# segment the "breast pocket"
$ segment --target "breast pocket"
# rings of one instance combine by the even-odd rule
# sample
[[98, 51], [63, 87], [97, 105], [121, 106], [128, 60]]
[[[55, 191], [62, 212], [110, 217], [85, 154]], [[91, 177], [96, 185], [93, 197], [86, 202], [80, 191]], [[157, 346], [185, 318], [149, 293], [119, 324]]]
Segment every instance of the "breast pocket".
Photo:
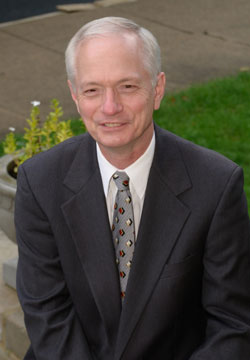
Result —
[[194, 255], [190, 255], [181, 261], [176, 263], [170, 263], [165, 265], [161, 274], [160, 279], [171, 278], [178, 277], [186, 275], [191, 272], [192, 272], [201, 268], [202, 263], [202, 259], [201, 254], [192, 254]]

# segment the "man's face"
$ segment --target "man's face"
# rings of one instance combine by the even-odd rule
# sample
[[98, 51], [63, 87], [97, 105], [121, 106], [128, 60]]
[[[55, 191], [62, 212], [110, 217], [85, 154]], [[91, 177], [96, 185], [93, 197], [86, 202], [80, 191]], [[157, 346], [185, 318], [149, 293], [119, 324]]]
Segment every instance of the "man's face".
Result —
[[151, 140], [153, 132], [152, 114], [154, 109], [158, 109], [164, 92], [165, 78], [163, 73], [159, 74], [157, 84], [153, 88], [151, 79], [143, 64], [141, 46], [137, 38], [131, 35], [111, 35], [104, 37], [88, 39], [79, 46], [76, 53], [76, 66], [75, 91], [69, 83], [73, 99], [89, 133], [98, 143], [103, 153], [108, 158], [110, 154], [132, 154], [136, 159], [145, 151]]

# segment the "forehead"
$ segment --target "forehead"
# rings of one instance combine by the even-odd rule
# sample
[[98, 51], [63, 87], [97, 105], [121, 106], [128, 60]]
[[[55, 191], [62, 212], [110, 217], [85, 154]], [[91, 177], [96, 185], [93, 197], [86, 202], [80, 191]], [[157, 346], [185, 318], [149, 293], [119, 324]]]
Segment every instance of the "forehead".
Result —
[[97, 36], [87, 38], [80, 43], [77, 48], [75, 53], [76, 57], [76, 62], [85, 62], [89, 61], [91, 62], [99, 60], [116, 57], [122, 60], [127, 60], [134, 61], [141, 60], [142, 54], [142, 46], [141, 41], [135, 34], [126, 33], [122, 34], [108, 34]]

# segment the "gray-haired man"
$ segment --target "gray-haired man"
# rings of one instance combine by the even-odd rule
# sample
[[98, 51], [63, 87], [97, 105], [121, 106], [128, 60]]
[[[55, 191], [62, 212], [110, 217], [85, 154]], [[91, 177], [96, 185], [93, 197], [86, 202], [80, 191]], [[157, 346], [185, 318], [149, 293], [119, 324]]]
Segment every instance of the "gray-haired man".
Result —
[[16, 203], [17, 236], [20, 254], [17, 281], [18, 293], [24, 310], [26, 325], [32, 344], [25, 359], [50, 360], [81, 360], [85, 359], [116, 360], [188, 360], [250, 360], [250, 259], [249, 249], [250, 231], [246, 200], [244, 195], [242, 170], [234, 163], [218, 154], [193, 144], [157, 127], [153, 122], [153, 111], [159, 107], [164, 94], [165, 76], [161, 71], [159, 46], [151, 33], [129, 20], [121, 18], [103, 18], [87, 24], [73, 37], [66, 51], [66, 63], [71, 94], [89, 133], [71, 139], [24, 163], [19, 170]]

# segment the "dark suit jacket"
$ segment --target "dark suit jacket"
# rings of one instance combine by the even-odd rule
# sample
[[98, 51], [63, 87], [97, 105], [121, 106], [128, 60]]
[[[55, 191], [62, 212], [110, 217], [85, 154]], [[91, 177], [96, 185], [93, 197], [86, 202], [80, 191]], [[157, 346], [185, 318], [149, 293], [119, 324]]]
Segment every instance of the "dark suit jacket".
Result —
[[24, 310], [27, 329], [31, 340], [31, 347], [25, 359], [50, 360], [83, 360], [87, 359], [114, 360], [188, 360], [250, 360], [250, 231], [246, 200], [244, 195], [242, 170], [236, 164], [216, 153], [197, 146], [170, 133], [156, 127], [156, 149], [146, 191], [144, 206], [124, 304], [121, 308], [119, 281], [102, 183], [96, 155], [95, 143], [88, 134], [73, 138], [27, 161], [19, 169], [16, 202], [16, 222], [19, 256], [17, 287], [20, 301]]

